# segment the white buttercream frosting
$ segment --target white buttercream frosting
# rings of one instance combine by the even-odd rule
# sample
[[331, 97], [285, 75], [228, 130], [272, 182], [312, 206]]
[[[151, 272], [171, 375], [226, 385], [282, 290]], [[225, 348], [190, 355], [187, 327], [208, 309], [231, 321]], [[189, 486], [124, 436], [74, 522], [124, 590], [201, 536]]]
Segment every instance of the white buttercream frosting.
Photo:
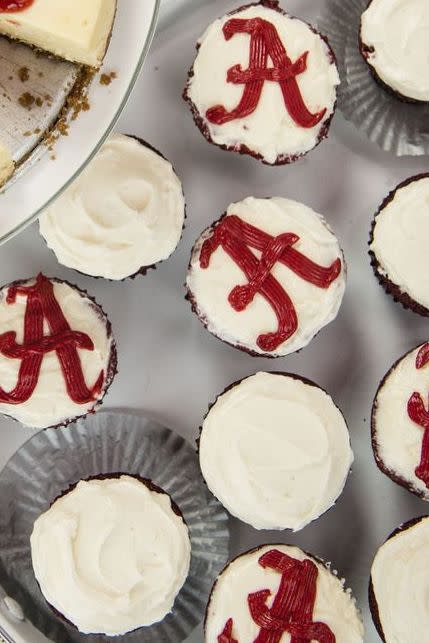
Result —
[[363, 43], [375, 50], [368, 54], [367, 60], [381, 79], [394, 90], [409, 98], [422, 101], [429, 101], [429, 3], [425, 0], [373, 0], [362, 16], [361, 25], [361, 38]]
[[11, 156], [9, 149], [0, 142], [0, 187], [2, 187], [14, 172], [14, 163]]
[[419, 522], [389, 539], [378, 551], [375, 557], [371, 572], [371, 577], [380, 620], [386, 643], [421, 643], [427, 640], [427, 634], [429, 630], [429, 619], [428, 600], [429, 590], [428, 561], [429, 541], [429, 519], [425, 518]]
[[[305, 153], [316, 145], [322, 130], [334, 111], [336, 99], [336, 87], [340, 82], [337, 69], [327, 43], [305, 23], [280, 12], [261, 5], [246, 7], [230, 15], [226, 15], [214, 21], [199, 40], [199, 48], [187, 90], [188, 96], [198, 111], [212, 139], [216, 144], [234, 148], [244, 145], [260, 156], [268, 163], [275, 163], [278, 157], [291, 157]], [[297, 125], [286, 108], [279, 82], [265, 81], [258, 108], [249, 116], [220, 125], [212, 124], [206, 117], [207, 110], [217, 105], [223, 105], [229, 112], [237, 107], [243, 94], [244, 85], [227, 82], [227, 73], [230, 68], [240, 64], [244, 71], [249, 65], [250, 35], [238, 33], [226, 41], [222, 29], [230, 19], [249, 19], [258, 17], [274, 25], [292, 63], [298, 60], [303, 53], [308, 51], [307, 70], [296, 77], [304, 101], [308, 109], [315, 114], [326, 108], [326, 112], [321, 121], [314, 127], [306, 128]], [[268, 65], [272, 66], [273, 62], [269, 60]]]
[[328, 394], [317, 386], [313, 386], [291, 376], [260, 372], [243, 381], [220, 396], [203, 422], [200, 443], [200, 462], [203, 475], [211, 491], [232, 514], [258, 529], [300, 529], [321, 515], [334, 504], [344, 487], [353, 459], [348, 430], [343, 416]]
[[416, 368], [416, 358], [421, 347], [419, 346], [401, 359], [394, 367], [380, 387], [375, 400], [373, 413], [374, 431], [374, 438], [378, 456], [384, 465], [395, 474], [407, 481], [418, 493], [424, 493], [427, 500], [429, 500], [429, 490], [424, 483], [416, 476], [415, 471], [420, 462], [424, 430], [409, 417], [407, 407], [410, 398], [414, 392], [420, 393], [426, 405], [429, 393], [429, 365], [419, 369]]
[[40, 217], [40, 231], [60, 263], [87, 274], [117, 280], [133, 275], [141, 269], [168, 258], [175, 249], [180, 239], [184, 223], [185, 205], [182, 186], [170, 163], [155, 152], [131, 137], [119, 134], [113, 134], [83, 173]]
[[429, 236], [429, 177], [423, 177], [397, 189], [392, 200], [384, 207], [376, 217], [373, 238], [370, 248], [377, 260], [379, 272], [395, 284], [415, 301], [429, 309], [429, 290], [427, 284], [427, 276], [429, 269], [429, 255], [427, 243]]
[[[103, 397], [105, 390], [104, 385], [95, 400], [85, 404], [77, 404], [69, 396], [58, 357], [55, 350], [44, 354], [36, 387], [32, 395], [27, 401], [20, 404], [0, 403], [0, 412], [9, 415], [28, 426], [36, 428], [46, 428], [83, 415], [94, 408]], [[87, 388], [92, 388], [97, 381], [102, 370], [106, 381], [113, 343], [113, 338], [108, 331], [106, 318], [99, 307], [91, 300], [76, 289], [66, 283], [53, 282], [55, 297], [72, 330], [87, 334], [94, 344], [94, 351], [77, 348]], [[7, 303], [6, 299], [10, 287], [5, 287], [0, 292], [0, 335], [13, 331], [16, 335], [16, 342], [21, 345], [24, 340], [24, 319], [28, 299], [26, 295], [17, 294], [15, 303]], [[11, 392], [17, 384], [21, 360], [7, 357], [0, 352], [0, 388], [7, 392]], [[51, 333], [45, 318], [44, 325], [44, 334], [48, 337]], [[33, 278], [23, 285], [31, 285], [36, 282]]]
[[174, 512], [168, 494], [152, 491], [140, 481], [127, 475], [115, 478], [79, 482], [76, 488], [58, 500], [36, 520], [31, 538], [31, 549], [34, 572], [42, 592], [49, 603], [76, 626], [83, 633], [104, 633], [110, 635], [119, 635], [162, 620], [172, 609], [175, 599], [186, 579], [189, 570], [191, 549], [188, 530], [182, 518]]
[[[316, 585], [317, 589], [312, 621], [325, 623], [334, 634], [337, 643], [364, 643], [364, 628], [354, 600], [349, 592], [344, 589], [344, 583], [322, 563], [308, 555], [296, 547], [278, 544], [265, 546], [243, 555], [232, 562], [219, 577], [213, 591], [207, 611], [206, 630], [205, 639], [206, 643], [217, 643], [219, 635], [223, 630], [227, 621], [233, 618], [233, 638], [242, 643], [249, 643], [255, 641], [260, 630], [250, 615], [248, 604], [248, 595], [261, 590], [270, 590], [271, 595], [266, 604], [270, 607], [279, 588], [281, 575], [277, 571], [260, 566], [258, 561], [261, 556], [274, 549], [279, 551], [299, 561], [310, 560], [317, 566], [318, 573]], [[284, 632], [280, 643], [288, 643], [291, 639], [290, 634]]]
[[[207, 325], [208, 330], [223, 340], [260, 354], [266, 354], [257, 344], [258, 335], [276, 331], [279, 325], [276, 315], [270, 304], [258, 293], [244, 311], [237, 312], [230, 304], [227, 297], [236, 285], [248, 283], [244, 273], [220, 246], [211, 257], [209, 267], [204, 269], [200, 267], [200, 253], [203, 242], [212, 235], [212, 228], [204, 232], [194, 247], [187, 279], [187, 287], [195, 302], [198, 314]], [[321, 266], [328, 267], [338, 259], [344, 260], [338, 241], [327, 225], [323, 217], [301, 203], [282, 198], [260, 199], [250, 197], [228, 207], [227, 216], [233, 215], [273, 236], [285, 233], [295, 233], [301, 238], [293, 247]], [[298, 328], [294, 334], [269, 354], [273, 356], [286, 355], [305, 347], [319, 331], [336, 317], [342, 301], [346, 283], [346, 269], [343, 261], [341, 273], [326, 289], [320, 288], [301, 278], [285, 265], [277, 262], [271, 272], [291, 298], [298, 317]], [[251, 248], [252, 253], [259, 258], [261, 253]]]

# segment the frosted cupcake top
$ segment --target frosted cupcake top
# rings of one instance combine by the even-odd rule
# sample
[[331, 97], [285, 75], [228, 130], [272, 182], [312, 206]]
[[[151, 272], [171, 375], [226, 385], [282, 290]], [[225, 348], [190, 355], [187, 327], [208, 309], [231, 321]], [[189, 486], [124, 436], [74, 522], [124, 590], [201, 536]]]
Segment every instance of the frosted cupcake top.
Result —
[[220, 396], [210, 410], [203, 423], [200, 441], [200, 462], [203, 475], [211, 491], [232, 514], [258, 529], [288, 529], [298, 530], [317, 518], [333, 505], [342, 491], [353, 460], [349, 435], [344, 418], [328, 394], [318, 387], [293, 376], [273, 373], [260, 372], [235, 385]]
[[361, 19], [361, 40], [365, 47], [364, 54], [367, 61], [380, 79], [396, 92], [407, 98], [419, 101], [429, 101], [429, 75], [428, 71], [429, 49], [429, 3], [425, 0], [372, 0]]
[[190, 543], [188, 530], [182, 518], [173, 509], [169, 496], [159, 490], [155, 491], [138, 479], [125, 475], [118, 478], [95, 479], [81, 482], [72, 490], [53, 503], [50, 509], [36, 520], [31, 538], [31, 549], [34, 572], [45, 599], [83, 633], [102, 633], [112, 636], [122, 634], [160, 621], [172, 609], [175, 599], [187, 577], [190, 563]]
[[218, 145], [247, 152], [270, 164], [287, 162], [309, 151], [318, 143], [334, 112], [336, 99], [336, 88], [340, 81], [331, 50], [325, 40], [306, 23], [283, 12], [275, 2], [260, 2], [241, 8], [214, 21], [207, 29], [198, 42], [198, 52], [184, 95], [192, 105], [195, 117], [201, 120], [200, 126], [211, 141]]
[[429, 268], [429, 254], [427, 248], [427, 240], [429, 233], [429, 175], [421, 175], [411, 178], [400, 184], [392, 194], [385, 201], [375, 219], [370, 248], [377, 261], [377, 271], [398, 287], [402, 292], [407, 294], [412, 300], [429, 310], [429, 291], [427, 285], [427, 275]]
[[31, 427], [44, 428], [61, 424], [84, 415], [95, 408], [102, 399], [116, 372], [116, 350], [108, 319], [99, 306], [85, 293], [68, 283], [48, 278], [40, 274], [35, 278], [3, 287], [0, 291], [0, 412], [10, 416]]
[[324, 218], [303, 204], [280, 197], [265, 199], [249, 197], [244, 200], [230, 205], [225, 216], [203, 233], [194, 246], [187, 278], [188, 294], [195, 310], [210, 332], [226, 342], [255, 354], [277, 357], [289, 354], [306, 346], [319, 331], [336, 317], [341, 304], [346, 284], [346, 269], [338, 240], [329, 228]]
[[427, 598], [429, 591], [429, 581], [427, 572], [428, 564], [429, 518], [425, 517], [414, 524], [407, 525], [387, 540], [379, 549], [373, 562], [371, 573], [372, 588], [378, 612], [377, 617], [381, 626], [386, 643], [395, 643], [403, 640], [409, 643], [420, 643], [426, 639], [429, 626], [429, 616], [427, 608]]
[[322, 563], [295, 547], [281, 544], [262, 546], [237, 558], [228, 565], [215, 584], [206, 613], [205, 643], [222, 643], [227, 640], [242, 643], [259, 640], [288, 640], [323, 641], [327, 643], [364, 643], [364, 628], [353, 598], [344, 588], [344, 582], [340, 580]]
[[40, 231], [49, 246], [55, 253], [59, 262], [86, 274], [116, 280], [128, 277], [169, 257], [179, 242], [184, 223], [185, 205], [182, 186], [170, 163], [157, 153], [134, 138], [114, 133], [82, 174], [40, 217]]

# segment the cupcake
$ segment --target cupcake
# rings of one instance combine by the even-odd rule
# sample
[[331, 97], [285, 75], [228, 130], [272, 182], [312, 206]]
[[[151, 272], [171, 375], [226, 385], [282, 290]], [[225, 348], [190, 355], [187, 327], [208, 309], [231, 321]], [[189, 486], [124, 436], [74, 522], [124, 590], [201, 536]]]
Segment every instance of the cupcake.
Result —
[[429, 612], [427, 606], [427, 598], [429, 591], [429, 582], [427, 573], [429, 544], [429, 516], [424, 516], [401, 525], [378, 550], [372, 565], [369, 594], [370, 607], [375, 627], [384, 643], [422, 643], [427, 640], [427, 633], [429, 629]]
[[0, 188], [6, 183], [13, 173], [15, 167], [9, 149], [0, 142]]
[[40, 233], [61, 264], [90, 276], [119, 280], [145, 273], [156, 264], [168, 258], [177, 247], [183, 230], [185, 214], [185, 205], [182, 186], [170, 163], [157, 151], [140, 139], [120, 134], [113, 134], [81, 175], [40, 217]]
[[372, 443], [376, 462], [381, 471], [394, 481], [425, 500], [429, 501], [429, 408], [428, 404], [429, 388], [429, 342], [412, 350], [395, 363], [381, 382], [374, 401], [372, 413]]
[[196, 124], [207, 140], [223, 149], [249, 155], [270, 165], [278, 165], [293, 162], [317, 146], [327, 135], [336, 104], [336, 89], [340, 82], [333, 52], [326, 39], [308, 24], [289, 15], [281, 9], [277, 0], [263, 0], [242, 7], [214, 21], [207, 29], [197, 44], [197, 56], [189, 74], [184, 96], [189, 105]]
[[427, 0], [371, 0], [361, 17], [360, 46], [361, 52], [377, 81], [398, 98], [407, 102], [429, 102], [429, 77], [427, 63], [429, 59], [429, 40], [428, 36], [429, 20], [429, 5]]
[[242, 555], [230, 562], [218, 578], [213, 588], [206, 612], [205, 629], [205, 643], [226, 643], [256, 641], [278, 642], [282, 640], [296, 642], [318, 641], [322, 643], [363, 643], [365, 630], [354, 600], [349, 591], [345, 589], [344, 584], [327, 564], [296, 547], [282, 544], [278, 545], [263, 545]]
[[315, 384], [294, 374], [260, 372], [228, 387], [213, 404], [203, 422], [199, 443], [199, 454], [201, 470], [209, 489], [231, 514], [257, 529], [300, 530], [332, 507], [343, 490], [353, 459], [348, 430], [343, 416], [329, 395]]
[[13, 418], [30, 427], [44, 428], [66, 424], [95, 410], [100, 404], [116, 373], [117, 367], [117, 354], [109, 320], [99, 305], [85, 292], [63, 281], [39, 274], [36, 278], [14, 282], [0, 289], [0, 412]]
[[346, 281], [346, 268], [338, 241], [321, 216], [303, 204], [283, 198], [259, 199], [250, 197], [241, 202], [230, 205], [225, 215], [202, 234], [193, 249], [186, 282], [187, 296], [194, 311], [208, 330], [224, 342], [255, 356], [280, 357], [299, 350], [308, 344], [319, 331], [336, 317], [343, 297]]
[[402, 183], [385, 198], [375, 217], [372, 228], [370, 242], [370, 254], [374, 271], [379, 281], [386, 291], [405, 307], [424, 316], [429, 316], [429, 293], [426, 276], [429, 270], [429, 255], [426, 242], [429, 231], [429, 173], [411, 177]]
[[134, 476], [111, 474], [80, 482], [54, 502], [49, 509], [36, 520], [31, 537], [31, 553], [34, 572], [44, 597], [54, 610], [84, 634], [120, 635], [159, 622], [172, 610], [175, 599], [183, 585], [189, 572], [191, 548], [188, 529], [178, 508], [167, 494], [151, 482]]

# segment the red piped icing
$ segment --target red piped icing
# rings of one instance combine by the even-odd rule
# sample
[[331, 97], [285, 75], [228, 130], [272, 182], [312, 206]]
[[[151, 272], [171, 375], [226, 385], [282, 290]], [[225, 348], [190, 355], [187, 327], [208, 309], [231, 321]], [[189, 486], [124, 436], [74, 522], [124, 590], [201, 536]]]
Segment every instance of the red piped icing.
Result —
[[[250, 34], [250, 43], [249, 66], [245, 71], [239, 64], [231, 67], [227, 73], [227, 82], [234, 84], [241, 84], [245, 86], [242, 97], [237, 107], [230, 112], [222, 105], [217, 105], [207, 110], [206, 117], [212, 123], [219, 125], [251, 115], [258, 106], [265, 82], [274, 82], [279, 83], [286, 108], [294, 122], [300, 127], [307, 128], [315, 127], [323, 118], [326, 113], [326, 108], [314, 114], [310, 112], [304, 101], [296, 77], [306, 71], [309, 52], [305, 51], [294, 63], [289, 57], [275, 26], [262, 18], [242, 19], [235, 18], [228, 21], [223, 28], [223, 33], [226, 40], [230, 40], [235, 34]], [[268, 67], [268, 57], [272, 60], [274, 67]]]
[[[26, 402], [33, 394], [38, 382], [44, 355], [55, 350], [57, 354], [69, 397], [77, 404], [85, 404], [96, 400], [101, 391], [104, 380], [104, 371], [101, 371], [94, 385], [89, 389], [86, 384], [77, 348], [94, 351], [94, 344], [88, 335], [71, 329], [55, 297], [53, 283], [43, 275], [39, 274], [34, 285], [30, 286], [17, 285], [9, 288], [6, 299], [7, 305], [13, 305], [18, 295], [27, 297], [27, 302], [24, 320], [24, 340], [22, 345], [16, 343], [16, 332], [10, 331], [0, 335], [0, 354], [12, 359], [21, 359], [17, 385], [12, 391], [6, 392], [0, 386], [0, 403], [4, 403], [17, 405]], [[48, 336], [44, 336], [44, 324], [46, 320], [50, 331]]]
[[[229, 293], [228, 300], [233, 309], [239, 312], [245, 310], [252, 301], [257, 293], [261, 294], [274, 310], [278, 320], [278, 330], [272, 333], [261, 334], [257, 339], [257, 344], [261, 350], [268, 352], [274, 351], [295, 333], [298, 327], [298, 321], [295, 308], [289, 296], [271, 272], [277, 262], [282, 263], [303, 279], [320, 288], [327, 289], [338, 277], [343, 267], [339, 258], [329, 267], [322, 267], [292, 247], [300, 240], [296, 234], [287, 233], [274, 237], [244, 221], [234, 214], [223, 218], [216, 226], [211, 237], [204, 242], [200, 254], [200, 265], [202, 269], [208, 269], [211, 256], [220, 245], [246, 275], [249, 284], [237, 286]], [[250, 247], [262, 253], [260, 260], [251, 252]]]
[[[427, 488], [429, 488], [429, 410], [426, 410], [424, 401], [420, 393], [414, 391], [408, 402], [407, 409], [410, 419], [421, 427], [424, 431], [422, 443], [420, 464], [415, 468], [415, 473], [418, 478], [423, 481]], [[416, 358], [416, 369], [420, 370], [426, 366], [429, 362], [429, 343], [426, 343], [419, 351]]]
[[[261, 590], [248, 595], [248, 607], [252, 619], [260, 629], [253, 643], [280, 643], [284, 633], [289, 633], [291, 643], [310, 643], [314, 641], [321, 643], [336, 643], [336, 638], [330, 627], [323, 622], [313, 622], [313, 614], [317, 591], [318, 569], [314, 562], [308, 559], [299, 561], [277, 550], [273, 549], [260, 557], [258, 563], [264, 568], [272, 569], [282, 574], [279, 587], [270, 609], [267, 605], [267, 601], [271, 594], [270, 590]], [[240, 643], [233, 636], [234, 621], [229, 618], [224, 629], [217, 639], [219, 643]]]
[[30, 7], [34, 2], [34, 0], [0, 0], [0, 12], [10, 13], [19, 12], [24, 10]]

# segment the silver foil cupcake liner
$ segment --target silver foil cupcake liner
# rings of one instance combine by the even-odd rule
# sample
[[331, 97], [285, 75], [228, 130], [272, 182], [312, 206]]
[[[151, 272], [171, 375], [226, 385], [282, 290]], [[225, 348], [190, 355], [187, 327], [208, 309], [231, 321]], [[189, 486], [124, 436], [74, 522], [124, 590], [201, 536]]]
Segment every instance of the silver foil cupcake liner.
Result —
[[327, 0], [326, 9], [319, 22], [320, 31], [327, 36], [336, 55], [341, 81], [338, 91], [338, 106], [345, 118], [356, 126], [373, 142], [381, 148], [398, 156], [411, 155], [415, 156], [429, 154], [429, 105], [405, 103], [382, 87], [375, 79], [360, 53], [359, 46], [360, 18], [368, 4], [368, 0]]
[[[101, 412], [61, 429], [51, 429], [38, 433], [18, 450], [0, 475], [0, 584], [21, 606], [27, 619], [48, 638], [59, 643], [65, 643], [85, 640], [94, 643], [113, 641], [120, 643], [174, 643], [184, 640], [203, 618], [207, 601], [214, 581], [228, 559], [229, 540], [228, 521], [225, 511], [208, 490], [202, 478], [195, 449], [187, 442], [172, 431], [142, 417], [119, 413]], [[179, 507], [189, 528], [192, 547], [192, 556], [189, 576], [177, 598], [173, 610], [162, 622], [119, 637], [107, 637], [103, 635], [84, 635], [58, 617], [44, 600], [33, 573], [29, 538], [36, 518], [45, 511], [59, 494], [81, 479], [96, 475], [120, 472], [148, 478], [168, 492]]]

